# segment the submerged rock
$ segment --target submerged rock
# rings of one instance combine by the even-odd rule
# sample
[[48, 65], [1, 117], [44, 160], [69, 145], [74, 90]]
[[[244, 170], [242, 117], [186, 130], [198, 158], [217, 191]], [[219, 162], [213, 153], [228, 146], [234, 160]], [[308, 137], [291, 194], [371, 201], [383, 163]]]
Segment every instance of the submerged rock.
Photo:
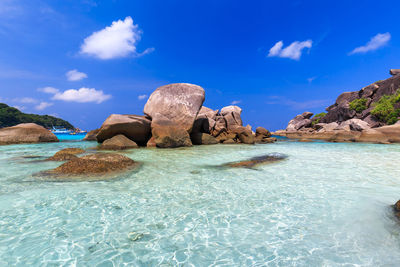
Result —
[[138, 148], [138, 145], [133, 141], [129, 139], [125, 136], [121, 134], [120, 134], [106, 140], [101, 144], [100, 149], [111, 150], [121, 150], [134, 148]]
[[396, 217], [400, 219], [400, 200], [396, 202], [393, 206], [394, 212]]
[[81, 154], [85, 152], [86, 151], [80, 148], [68, 148], [61, 150], [56, 153], [51, 157], [46, 160], [53, 161], [65, 161], [77, 158], [77, 156], [75, 155]]
[[34, 123], [22, 123], [24, 124], [19, 124], [15, 126], [0, 129], [0, 145], [13, 144], [31, 143], [50, 142], [59, 142], [58, 138], [51, 132], [43, 127]]
[[254, 157], [248, 160], [237, 162], [224, 164], [224, 166], [238, 168], [236, 167], [243, 168], [251, 168], [255, 167], [259, 165], [277, 162], [283, 160], [287, 158], [287, 156], [282, 154], [276, 153], [272, 153], [266, 155]]
[[120, 172], [126, 170], [132, 169], [139, 166], [140, 164], [125, 156], [119, 154], [113, 153], [98, 153], [94, 154], [88, 155], [82, 157], [73, 159], [63, 164], [55, 169], [45, 172], [49, 174], [73, 176], [82, 175], [107, 174], [107, 173]]

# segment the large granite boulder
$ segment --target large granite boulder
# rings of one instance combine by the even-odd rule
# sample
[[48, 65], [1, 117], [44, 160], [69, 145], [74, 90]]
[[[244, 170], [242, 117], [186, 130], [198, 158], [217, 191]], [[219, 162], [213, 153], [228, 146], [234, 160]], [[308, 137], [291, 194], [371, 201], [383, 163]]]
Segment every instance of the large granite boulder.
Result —
[[262, 136], [267, 138], [271, 136], [270, 130], [269, 132], [267, 129], [266, 129], [262, 127], [257, 127], [256, 130], [256, 137], [258, 136]]
[[400, 69], [391, 69], [390, 72], [390, 74], [394, 76], [395, 75], [396, 75], [400, 74]]
[[101, 144], [100, 148], [106, 150], [122, 150], [127, 149], [138, 148], [138, 145], [133, 141], [129, 139], [125, 136], [121, 134], [120, 134], [106, 140]]
[[366, 122], [362, 120], [358, 119], [352, 119], [339, 123], [341, 124], [334, 129], [336, 130], [355, 131], [361, 131], [366, 130], [371, 128], [369, 124]]
[[58, 138], [51, 132], [43, 127], [34, 123], [25, 123], [23, 124], [19, 124], [15, 126], [0, 129], [0, 145], [9, 144], [34, 143], [47, 142], [59, 142]]
[[51, 157], [46, 160], [53, 161], [65, 161], [73, 159], [78, 157], [75, 155], [81, 154], [85, 152], [86, 151], [80, 148], [65, 148], [67, 149], [63, 149], [57, 152]]
[[101, 129], [94, 129], [96, 130], [92, 130], [87, 133], [83, 140], [86, 141], [97, 141], [97, 137], [96, 137], [100, 130]]
[[151, 136], [151, 121], [147, 118], [143, 116], [131, 115], [126, 115], [112, 114], [105, 120], [99, 131], [97, 135], [97, 141], [101, 143], [108, 139], [120, 134], [125, 136], [139, 145], [145, 146], [147, 142]]
[[119, 154], [113, 153], [96, 153], [73, 159], [65, 163], [53, 170], [46, 172], [50, 174], [69, 175], [73, 176], [78, 175], [93, 175], [104, 174], [132, 169], [139, 166], [140, 164], [125, 156]]
[[164, 122], [160, 122], [152, 125], [152, 138], [156, 146], [160, 148], [172, 148], [181, 147], [192, 146], [192, 143], [189, 134], [186, 129], [179, 127], [168, 122]]
[[205, 99], [205, 92], [203, 88], [196, 85], [185, 83], [176, 83], [159, 87], [150, 96], [144, 108], [144, 113], [152, 119], [152, 124], [160, 124], [160, 121], [169, 121], [171, 125], [183, 129], [189, 133], [191, 132], [195, 119]]
[[228, 130], [232, 130], [235, 129], [235, 128], [243, 125], [241, 118], [241, 114], [242, 110], [241, 108], [237, 106], [231, 105], [232, 106], [228, 106], [221, 109], [220, 114], [222, 115], [226, 122], [226, 126]]

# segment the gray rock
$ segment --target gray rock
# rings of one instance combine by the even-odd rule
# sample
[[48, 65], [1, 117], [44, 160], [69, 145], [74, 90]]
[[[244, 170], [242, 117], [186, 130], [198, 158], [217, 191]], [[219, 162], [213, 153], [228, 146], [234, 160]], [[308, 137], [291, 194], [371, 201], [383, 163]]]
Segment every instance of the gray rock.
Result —
[[400, 69], [391, 69], [390, 72], [390, 74], [394, 76], [395, 75], [396, 75], [400, 74]]
[[228, 130], [231, 130], [239, 126], [242, 126], [243, 124], [241, 118], [241, 114], [242, 110], [240, 107], [231, 105], [232, 106], [229, 106], [222, 108], [220, 113], [224, 118], [226, 122], [226, 126]]
[[134, 148], [138, 148], [138, 145], [133, 141], [129, 139], [125, 136], [121, 134], [119, 134], [109, 139], [105, 140], [102, 144], [100, 148], [102, 149], [109, 150], [121, 150]]

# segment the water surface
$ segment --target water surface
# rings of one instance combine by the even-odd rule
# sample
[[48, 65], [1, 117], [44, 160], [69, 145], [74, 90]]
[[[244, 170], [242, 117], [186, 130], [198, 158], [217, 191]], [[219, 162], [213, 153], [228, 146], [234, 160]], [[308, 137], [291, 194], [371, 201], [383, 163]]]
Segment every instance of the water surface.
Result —
[[[124, 173], [111, 180], [96, 181], [62, 182], [49, 181], [31, 175], [55, 167], [61, 163], [39, 161], [63, 148], [72, 147], [92, 148], [96, 144], [92, 142], [63, 142], [50, 144], [0, 146], [0, 266], [262, 266], [398, 266], [400, 262], [400, 225], [393, 216], [389, 205], [400, 199], [400, 145], [390, 145], [281, 142], [263, 145], [219, 145], [174, 149], [135, 149], [123, 154], [143, 163], [140, 171]], [[288, 156], [286, 160], [251, 169], [245, 168], [215, 168], [220, 165], [274, 152], [282, 153]]]

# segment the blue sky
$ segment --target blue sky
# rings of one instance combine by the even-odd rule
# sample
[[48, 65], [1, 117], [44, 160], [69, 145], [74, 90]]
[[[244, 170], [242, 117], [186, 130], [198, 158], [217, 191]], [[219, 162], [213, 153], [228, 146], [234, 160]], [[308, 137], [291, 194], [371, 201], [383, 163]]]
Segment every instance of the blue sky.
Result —
[[228, 1], [220, 0], [186, 1], [58, 0], [0, 0], [0, 101], [21, 108], [24, 112], [56, 115], [86, 130], [99, 127], [110, 113], [141, 114], [147, 98], [157, 87], [168, 83], [183, 82], [198, 84], [206, 90], [205, 106], [216, 109], [236, 102], [243, 110], [242, 117], [245, 124], [265, 127], [272, 130], [284, 128], [289, 120], [303, 111], [321, 112], [334, 101], [341, 92], [358, 90], [371, 83], [389, 77], [389, 68], [400, 68], [400, 34], [399, 19], [400, 1], [298, 1]]

